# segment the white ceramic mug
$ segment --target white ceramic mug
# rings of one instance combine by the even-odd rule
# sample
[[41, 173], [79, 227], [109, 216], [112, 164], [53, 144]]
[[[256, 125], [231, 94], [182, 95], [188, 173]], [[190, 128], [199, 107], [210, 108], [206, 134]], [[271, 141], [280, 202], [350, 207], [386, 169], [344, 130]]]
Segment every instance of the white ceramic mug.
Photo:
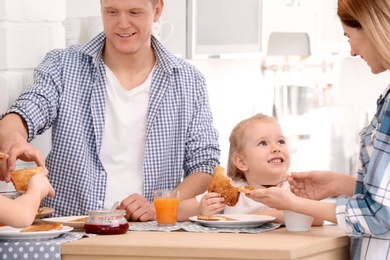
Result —
[[160, 42], [165, 43], [172, 35], [174, 31], [174, 24], [168, 21], [159, 20], [159, 21], [153, 24], [152, 33]]
[[312, 223], [314, 218], [311, 216], [306, 215], [287, 210], [283, 210], [283, 213], [284, 221], [287, 231], [299, 232], [310, 231]]

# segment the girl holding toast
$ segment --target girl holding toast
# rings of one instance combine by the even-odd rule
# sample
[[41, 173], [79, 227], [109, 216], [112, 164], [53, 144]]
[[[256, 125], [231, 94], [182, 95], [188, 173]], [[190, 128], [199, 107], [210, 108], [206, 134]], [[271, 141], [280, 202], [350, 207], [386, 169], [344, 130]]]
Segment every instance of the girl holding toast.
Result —
[[[221, 194], [223, 190], [219, 192], [208, 192], [191, 199], [182, 201], [179, 205], [178, 220], [183, 221], [194, 215], [210, 216], [217, 213], [232, 214], [257, 214], [275, 216], [274, 222], [283, 223], [283, 218], [282, 211], [269, 207], [266, 205], [253, 200], [247, 197], [245, 192], [250, 192], [250, 189], [257, 188], [280, 187], [289, 191], [289, 185], [286, 181], [286, 175], [290, 166], [290, 155], [283, 132], [279, 124], [274, 118], [261, 114], [257, 114], [238, 123], [232, 131], [229, 139], [230, 143], [229, 157], [227, 171], [227, 179], [231, 180], [232, 188], [237, 187], [240, 191], [238, 200], [233, 203], [228, 203]], [[324, 220], [314, 219], [313, 225], [322, 225]], [[223, 167], [218, 167], [214, 173], [219, 175], [218, 171]], [[221, 186], [226, 190], [226, 185], [218, 184]]]

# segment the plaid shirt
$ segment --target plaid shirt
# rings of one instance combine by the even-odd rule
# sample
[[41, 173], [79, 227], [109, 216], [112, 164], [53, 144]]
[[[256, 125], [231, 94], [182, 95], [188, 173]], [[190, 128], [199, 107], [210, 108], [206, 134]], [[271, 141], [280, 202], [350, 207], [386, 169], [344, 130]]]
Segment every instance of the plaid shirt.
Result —
[[377, 112], [371, 123], [360, 132], [361, 141], [360, 146], [359, 164], [355, 191], [355, 195], [351, 198], [341, 197], [337, 199], [337, 208], [336, 213], [339, 226], [351, 237], [351, 259], [390, 259], [390, 85], [377, 101]]
[[[105, 123], [105, 98], [106, 78], [102, 55], [106, 35], [102, 33], [84, 45], [76, 45], [66, 49], [50, 51], [35, 71], [33, 84], [27, 87], [6, 113], [17, 112], [27, 121], [29, 141], [52, 127], [52, 148], [46, 159], [46, 165], [49, 171], [49, 179], [56, 192], [55, 198], [44, 198], [42, 205], [55, 208], [54, 216], [84, 215], [90, 210], [102, 208], [106, 190], [106, 173], [99, 159], [99, 152], [101, 148], [103, 131]], [[154, 189], [174, 189], [185, 177], [195, 172], [204, 172], [212, 174], [215, 166], [219, 163], [220, 149], [218, 143], [218, 134], [214, 126], [204, 77], [196, 68], [171, 54], [152, 36], [152, 45], [156, 58], [155, 70], [153, 74], [147, 120], [146, 143], [143, 166], [144, 170], [144, 196], [152, 202]], [[138, 111], [122, 111], [130, 116]]]

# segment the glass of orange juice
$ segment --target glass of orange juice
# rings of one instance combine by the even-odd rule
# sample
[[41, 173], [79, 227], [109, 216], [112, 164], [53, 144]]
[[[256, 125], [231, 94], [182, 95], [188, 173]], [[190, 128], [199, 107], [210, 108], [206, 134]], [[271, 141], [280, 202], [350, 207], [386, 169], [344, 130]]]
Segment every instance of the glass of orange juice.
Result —
[[176, 224], [178, 208], [179, 200], [179, 190], [158, 190], [154, 192], [154, 205], [156, 210], [156, 214], [157, 224], [159, 227], [172, 226]]

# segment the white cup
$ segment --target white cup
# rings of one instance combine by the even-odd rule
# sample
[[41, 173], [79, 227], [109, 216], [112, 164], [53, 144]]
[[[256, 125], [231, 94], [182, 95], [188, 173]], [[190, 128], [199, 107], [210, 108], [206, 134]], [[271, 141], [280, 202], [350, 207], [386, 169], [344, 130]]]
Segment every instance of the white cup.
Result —
[[313, 220], [313, 217], [303, 214], [302, 214], [287, 210], [283, 210], [284, 221], [287, 231], [297, 232], [310, 231]]
[[172, 35], [174, 31], [174, 26], [172, 22], [159, 20], [158, 22], [154, 23], [153, 24], [152, 33], [160, 42], [165, 43]]

